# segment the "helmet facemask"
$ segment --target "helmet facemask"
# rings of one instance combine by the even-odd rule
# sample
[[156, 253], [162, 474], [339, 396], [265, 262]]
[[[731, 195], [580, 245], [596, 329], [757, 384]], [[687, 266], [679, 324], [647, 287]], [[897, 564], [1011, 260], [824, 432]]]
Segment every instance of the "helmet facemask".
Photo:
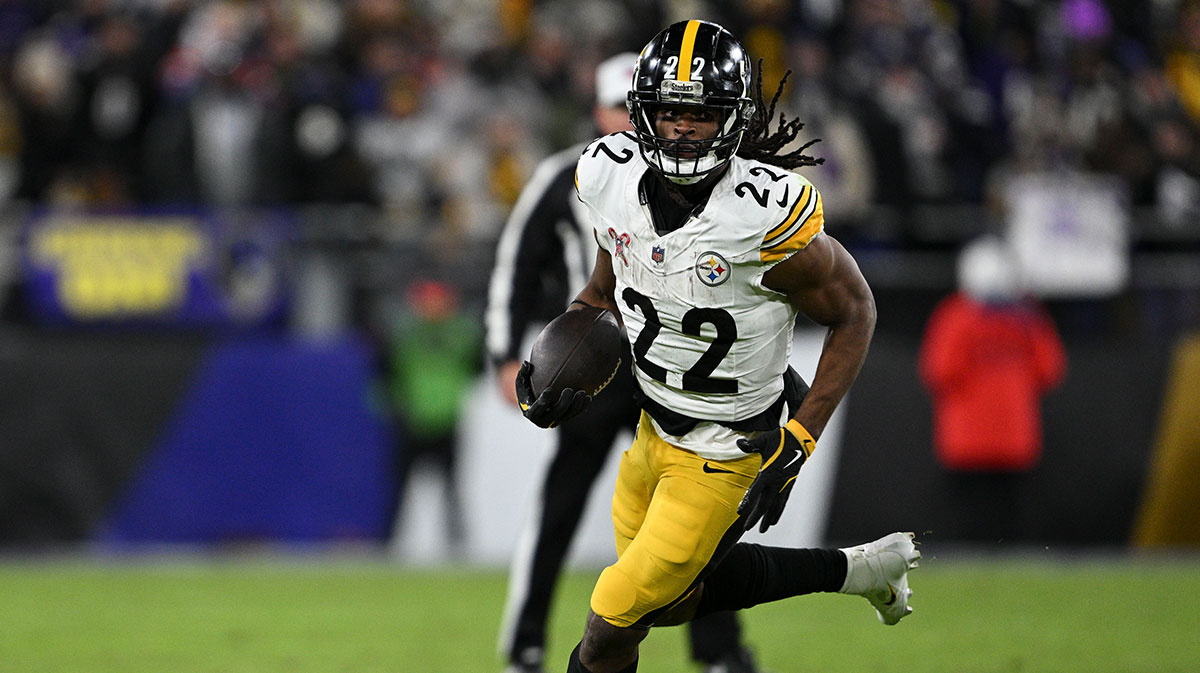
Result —
[[[730, 161], [737, 151], [749, 121], [750, 101], [746, 100], [717, 104], [710, 98], [707, 104], [662, 102], [635, 103], [631, 94], [630, 111], [642, 156], [650, 167], [665, 178], [678, 184], [690, 184], [700, 181]], [[656, 117], [661, 108], [672, 108], [683, 111], [692, 108], [712, 112], [720, 123], [715, 137], [701, 140], [689, 139], [670, 139], [658, 136]]]

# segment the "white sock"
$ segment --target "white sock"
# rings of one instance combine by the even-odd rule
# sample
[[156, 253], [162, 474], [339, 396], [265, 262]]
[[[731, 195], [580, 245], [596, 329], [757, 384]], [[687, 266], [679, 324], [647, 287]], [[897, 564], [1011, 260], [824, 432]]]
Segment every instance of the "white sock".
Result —
[[874, 577], [865, 563], [865, 557], [862, 547], [843, 548], [839, 549], [847, 558], [847, 567], [846, 578], [839, 592], [847, 594], [862, 595], [873, 588], [875, 582]]

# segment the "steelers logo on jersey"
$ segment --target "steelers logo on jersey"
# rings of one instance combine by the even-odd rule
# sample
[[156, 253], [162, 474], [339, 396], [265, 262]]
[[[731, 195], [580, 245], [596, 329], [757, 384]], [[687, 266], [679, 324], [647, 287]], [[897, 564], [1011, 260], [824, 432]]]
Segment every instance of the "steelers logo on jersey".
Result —
[[729, 280], [731, 275], [730, 266], [726, 259], [716, 252], [708, 251], [700, 254], [696, 261], [695, 270], [697, 275], [701, 282], [710, 287], [718, 286]]

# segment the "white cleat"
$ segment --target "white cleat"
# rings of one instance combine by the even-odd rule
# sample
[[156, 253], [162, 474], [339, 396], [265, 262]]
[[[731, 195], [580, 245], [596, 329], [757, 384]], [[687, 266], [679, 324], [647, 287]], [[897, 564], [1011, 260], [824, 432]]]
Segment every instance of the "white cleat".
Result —
[[846, 580], [840, 592], [864, 596], [875, 608], [880, 621], [887, 625], [894, 625], [914, 610], [907, 604], [912, 594], [907, 578], [908, 571], [917, 567], [921, 553], [915, 548], [913, 532], [896, 532], [864, 545], [841, 549], [848, 559]]

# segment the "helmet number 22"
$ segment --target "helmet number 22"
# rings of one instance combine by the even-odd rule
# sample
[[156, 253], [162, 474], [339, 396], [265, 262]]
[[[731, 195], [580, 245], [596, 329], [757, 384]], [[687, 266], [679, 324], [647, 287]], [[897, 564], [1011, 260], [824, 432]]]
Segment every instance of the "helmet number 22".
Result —
[[[737, 326], [732, 315], [723, 309], [693, 307], [684, 314], [681, 321], [680, 330], [685, 335], [701, 338], [703, 325], [708, 324], [715, 328], [716, 336], [702, 355], [682, 376], [682, 389], [690, 392], [731, 394], [738, 392], [738, 381], [734, 379], [719, 379], [710, 376], [730, 350], [737, 337]], [[644, 326], [633, 345], [635, 365], [651, 378], [663, 383], [667, 383], [667, 369], [647, 358], [648, 351], [663, 327], [657, 310], [649, 298], [633, 289], [626, 287], [621, 297], [628, 306], [641, 312], [644, 318]]]
[[[677, 79], [678, 58], [677, 54], [665, 57], [663, 79]], [[705, 60], [703, 57], [695, 57], [692, 61], [691, 68], [692, 72], [699, 72], [704, 68]]]

